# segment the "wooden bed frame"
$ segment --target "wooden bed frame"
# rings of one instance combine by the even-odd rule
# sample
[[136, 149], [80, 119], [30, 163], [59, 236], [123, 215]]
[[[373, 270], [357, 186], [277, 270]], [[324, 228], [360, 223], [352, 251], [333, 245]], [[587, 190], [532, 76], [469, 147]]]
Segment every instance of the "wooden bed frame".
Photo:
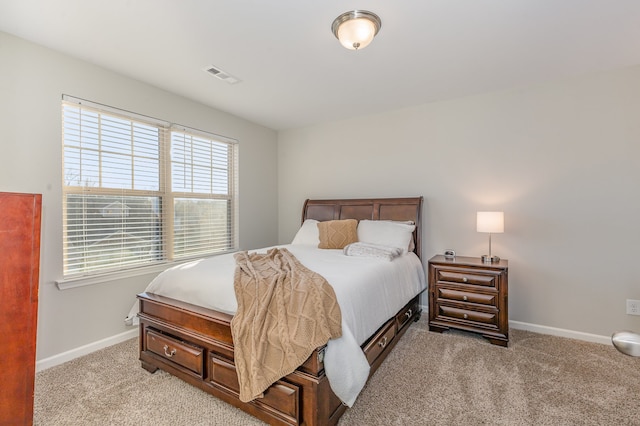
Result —
[[[263, 397], [247, 403], [239, 401], [239, 387], [234, 362], [234, 350], [230, 327], [231, 315], [200, 307], [150, 293], [138, 294], [140, 305], [140, 358], [143, 368], [152, 373], [160, 368], [270, 424], [279, 425], [335, 425], [347, 407], [335, 396], [324, 373], [323, 359], [325, 347], [318, 348], [297, 370], [281, 379], [270, 387]], [[315, 219], [320, 221], [351, 218], [358, 219], [414, 221], [417, 227], [414, 233], [415, 253], [421, 258], [422, 197], [408, 198], [324, 200], [306, 200], [303, 210], [302, 219]], [[418, 296], [416, 296], [369, 338], [362, 347], [371, 367], [370, 376], [374, 373], [413, 321], [417, 321], [421, 313]]]

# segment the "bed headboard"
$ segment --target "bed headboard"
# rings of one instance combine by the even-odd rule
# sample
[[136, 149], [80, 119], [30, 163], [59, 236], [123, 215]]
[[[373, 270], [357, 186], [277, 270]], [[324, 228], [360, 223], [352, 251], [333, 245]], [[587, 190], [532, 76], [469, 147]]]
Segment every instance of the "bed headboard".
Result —
[[302, 215], [302, 222], [307, 219], [313, 219], [321, 221], [344, 219], [356, 219], [408, 221], [413, 221], [416, 226], [414, 234], [415, 247], [414, 251], [421, 259], [422, 249], [421, 243], [422, 229], [422, 211], [423, 197], [413, 197], [411, 198], [381, 198], [359, 199], [315, 200], [307, 199], [304, 204]]

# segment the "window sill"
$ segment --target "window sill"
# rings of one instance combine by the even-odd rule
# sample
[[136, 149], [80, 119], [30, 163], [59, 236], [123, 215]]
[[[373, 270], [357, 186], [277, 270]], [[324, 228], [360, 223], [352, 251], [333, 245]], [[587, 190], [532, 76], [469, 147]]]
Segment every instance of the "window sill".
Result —
[[205, 257], [215, 256], [234, 252], [238, 250], [231, 250], [205, 256], [166, 262], [143, 267], [128, 269], [120, 271], [115, 271], [99, 274], [60, 279], [54, 282], [59, 290], [64, 290], [109, 282], [149, 274], [157, 274], [177, 265], [187, 263]]
[[109, 282], [132, 277], [155, 273], [159, 273], [182, 262], [165, 262], [167, 263], [158, 264], [151, 266], [112, 272], [101, 274], [92, 275], [56, 280], [55, 283], [59, 290], [65, 290], [80, 287]]

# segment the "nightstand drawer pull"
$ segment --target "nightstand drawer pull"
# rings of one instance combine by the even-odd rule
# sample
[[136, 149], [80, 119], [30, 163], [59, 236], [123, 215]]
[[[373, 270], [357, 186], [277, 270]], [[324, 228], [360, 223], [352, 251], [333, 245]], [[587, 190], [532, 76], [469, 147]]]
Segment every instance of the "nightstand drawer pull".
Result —
[[464, 302], [465, 301], [469, 300], [468, 299], [468, 298], [465, 294], [463, 297]]
[[169, 357], [169, 358], [173, 357], [176, 353], [176, 349], [174, 348], [170, 351], [172, 352], [168, 352], [169, 347], [168, 345], [164, 345], [164, 348], [163, 346], [165, 356]]
[[464, 313], [466, 314], [463, 315], [464, 319], [468, 319], [468, 314]]
[[381, 348], [385, 348], [387, 343], [387, 336], [384, 336], [378, 344]]
[[467, 283], [468, 281], [467, 277], [463, 277], [462, 281], [463, 279], [463, 282]]

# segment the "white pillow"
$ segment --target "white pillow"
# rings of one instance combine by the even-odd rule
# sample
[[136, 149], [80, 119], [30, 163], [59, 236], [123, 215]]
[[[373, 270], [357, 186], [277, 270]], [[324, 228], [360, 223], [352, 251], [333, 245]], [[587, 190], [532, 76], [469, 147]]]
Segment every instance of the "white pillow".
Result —
[[413, 240], [413, 233], [416, 225], [406, 222], [379, 220], [361, 220], [358, 225], [357, 231], [358, 239], [361, 242], [384, 245], [385, 246], [401, 248], [404, 254], [411, 250], [410, 246]]
[[312, 245], [317, 247], [320, 241], [319, 236], [318, 221], [313, 219], [306, 219], [296, 234], [291, 244], [294, 245]]

